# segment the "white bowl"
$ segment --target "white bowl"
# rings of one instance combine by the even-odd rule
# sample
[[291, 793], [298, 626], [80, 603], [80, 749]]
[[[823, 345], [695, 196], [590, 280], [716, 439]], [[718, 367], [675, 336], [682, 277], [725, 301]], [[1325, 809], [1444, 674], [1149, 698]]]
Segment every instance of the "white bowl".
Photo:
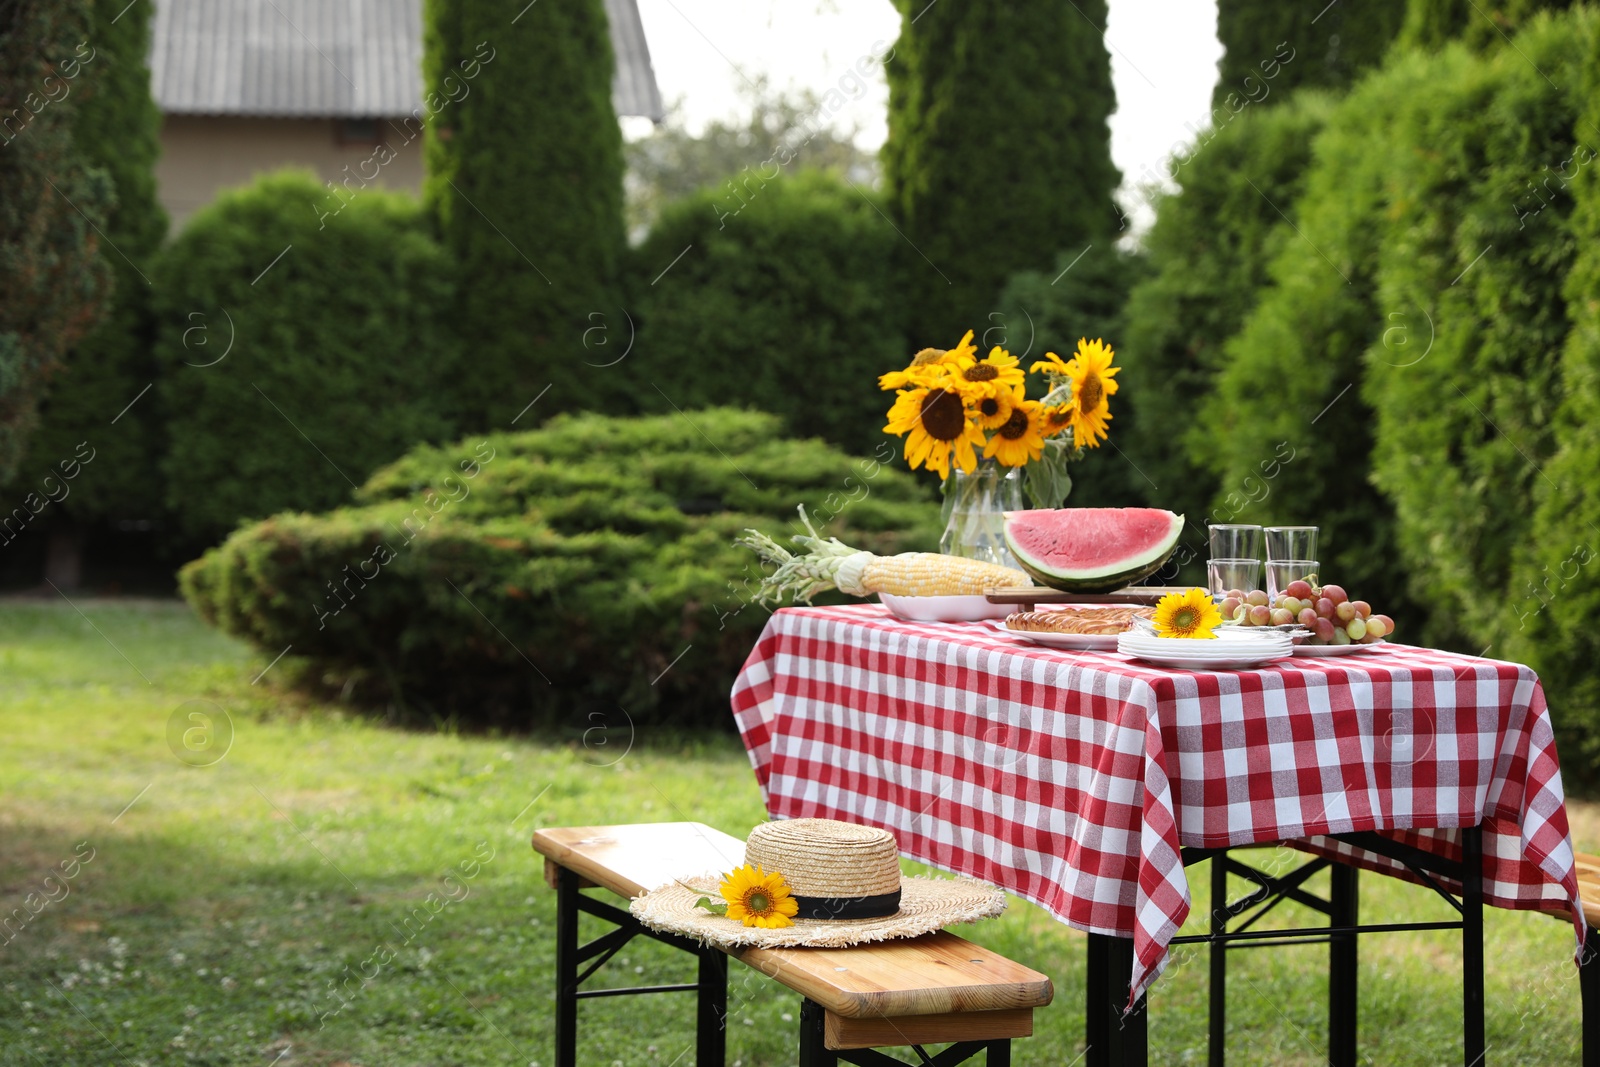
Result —
[[907, 621], [926, 622], [964, 622], [1003, 619], [1016, 610], [1016, 605], [992, 603], [983, 595], [919, 596], [897, 596], [880, 592], [879, 599], [896, 616]]

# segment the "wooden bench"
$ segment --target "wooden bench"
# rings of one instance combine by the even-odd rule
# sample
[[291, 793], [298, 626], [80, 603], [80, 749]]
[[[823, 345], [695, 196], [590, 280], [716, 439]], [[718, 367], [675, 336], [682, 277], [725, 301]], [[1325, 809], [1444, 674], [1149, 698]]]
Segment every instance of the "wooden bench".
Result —
[[[727, 954], [802, 995], [800, 1067], [831, 1067], [841, 1061], [873, 1067], [902, 1063], [874, 1050], [912, 1045], [924, 1066], [949, 1067], [984, 1051], [990, 1067], [1010, 1065], [1010, 1039], [1032, 1035], [1033, 1010], [1052, 1001], [1050, 978], [946, 931], [920, 937], [838, 949], [741, 949]], [[743, 862], [744, 842], [707, 825], [675, 823], [545, 829], [534, 833], [532, 845], [545, 859], [545, 879], [558, 891], [556, 1066], [576, 1067], [576, 1001], [593, 996], [685, 990], [698, 991], [697, 1063], [702, 1067], [725, 1062], [726, 955], [692, 940], [646, 929], [627, 912], [579, 891], [597, 886], [629, 899], [674, 879], [730, 870]], [[580, 991], [579, 985], [632, 937], [641, 935], [665, 942], [699, 957], [699, 980], [693, 984]], [[596, 914], [617, 928], [582, 946], [578, 942], [578, 913]], [[922, 1052], [923, 1044], [954, 1042], [938, 1055]], [[598, 956], [598, 960], [580, 974], [579, 965]]]

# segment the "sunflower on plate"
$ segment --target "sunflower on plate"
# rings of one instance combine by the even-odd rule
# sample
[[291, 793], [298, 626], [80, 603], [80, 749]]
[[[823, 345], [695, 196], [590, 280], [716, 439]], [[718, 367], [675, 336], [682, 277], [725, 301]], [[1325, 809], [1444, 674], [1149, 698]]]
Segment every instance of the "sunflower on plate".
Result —
[[1204, 589], [1192, 588], [1186, 591], [1167, 594], [1159, 600], [1153, 613], [1152, 621], [1160, 638], [1216, 639], [1215, 628], [1221, 624], [1221, 616], [1209, 593]]

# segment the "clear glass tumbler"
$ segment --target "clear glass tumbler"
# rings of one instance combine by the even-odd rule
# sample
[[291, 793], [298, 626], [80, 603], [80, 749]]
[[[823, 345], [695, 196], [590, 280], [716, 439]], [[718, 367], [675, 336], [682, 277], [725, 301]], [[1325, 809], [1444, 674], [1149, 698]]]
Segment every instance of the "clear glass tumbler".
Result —
[[1208, 573], [1209, 591], [1215, 595], [1221, 595], [1233, 590], [1245, 592], [1261, 589], [1262, 564], [1259, 559], [1244, 559], [1214, 558], [1208, 561]]
[[1319, 528], [1314, 526], [1277, 526], [1265, 528], [1267, 560], [1311, 560], [1317, 558]]
[[1289, 584], [1297, 580], [1304, 580], [1314, 586], [1320, 585], [1319, 575], [1320, 563], [1313, 559], [1289, 559], [1285, 560], [1270, 560], [1266, 562], [1267, 592], [1273, 602]]
[[1263, 530], [1259, 525], [1220, 524], [1208, 526], [1209, 536], [1210, 558], [1217, 560], [1245, 560], [1261, 558]]

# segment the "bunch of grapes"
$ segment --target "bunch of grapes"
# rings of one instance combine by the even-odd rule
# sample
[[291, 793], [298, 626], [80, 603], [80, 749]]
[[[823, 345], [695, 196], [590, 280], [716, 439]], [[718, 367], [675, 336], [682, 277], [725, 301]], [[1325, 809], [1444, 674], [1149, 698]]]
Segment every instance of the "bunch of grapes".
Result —
[[1290, 583], [1274, 602], [1269, 603], [1268, 593], [1258, 590], [1250, 591], [1228, 590], [1219, 608], [1223, 619], [1247, 626], [1277, 626], [1298, 624], [1313, 632], [1307, 644], [1338, 645], [1376, 642], [1394, 633], [1395, 623], [1389, 616], [1373, 613], [1368, 602], [1350, 599], [1343, 587], [1333, 584], [1314, 587], [1305, 581], [1299, 580]]

